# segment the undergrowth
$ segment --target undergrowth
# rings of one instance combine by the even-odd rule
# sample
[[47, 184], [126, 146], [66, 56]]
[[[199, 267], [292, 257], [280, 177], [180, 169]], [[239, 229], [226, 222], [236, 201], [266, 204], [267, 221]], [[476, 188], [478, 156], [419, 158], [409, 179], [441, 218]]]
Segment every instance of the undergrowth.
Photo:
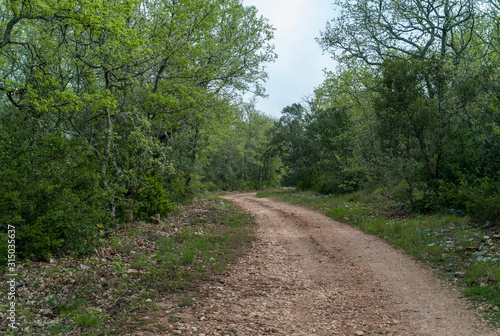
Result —
[[[177, 298], [179, 307], [189, 305], [200, 284], [211, 279], [237, 258], [254, 238], [252, 220], [246, 215], [241, 213], [227, 201], [215, 198], [208, 200], [199, 200], [190, 205], [178, 208], [161, 224], [144, 223], [124, 224], [115, 232], [100, 239], [98, 247], [92, 256], [83, 258], [72, 256], [54, 257], [48, 262], [26, 260], [18, 264], [18, 287], [16, 295], [16, 316], [17, 330], [11, 330], [5, 323], [0, 326], [0, 334], [7, 335], [121, 335], [127, 332], [134, 333], [136, 327], [144, 329], [148, 327], [143, 315], [157, 309], [157, 302]], [[2, 286], [0, 309], [4, 322], [8, 306], [6, 286]], [[0, 274], [1, 279], [8, 279], [4, 268]], [[165, 332], [153, 326], [153, 332]]]

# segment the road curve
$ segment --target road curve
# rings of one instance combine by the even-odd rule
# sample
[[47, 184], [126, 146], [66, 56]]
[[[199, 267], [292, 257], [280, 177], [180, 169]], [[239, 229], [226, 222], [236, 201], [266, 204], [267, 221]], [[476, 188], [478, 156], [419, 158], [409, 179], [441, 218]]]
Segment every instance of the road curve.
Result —
[[[329, 322], [335, 321], [334, 326], [320, 335], [336, 330], [343, 335], [369, 334], [420, 335], [448, 335], [452, 336], [500, 335], [499, 329], [492, 328], [480, 321], [456, 289], [438, 278], [430, 271], [417, 263], [406, 255], [386, 244], [379, 238], [365, 234], [347, 225], [342, 224], [314, 211], [267, 199], [256, 198], [254, 193], [232, 195], [225, 197], [254, 216], [260, 227], [260, 237], [263, 242], [269, 242], [283, 253], [285, 260], [292, 258], [297, 262], [297, 280], [308, 285], [316, 297], [313, 301], [321, 304], [322, 298], [330, 303], [330, 317], [324, 314], [324, 307], [317, 307]], [[300, 302], [297, 302], [296, 312], [308, 327], [315, 307], [300, 307]], [[301, 313], [301, 308], [307, 308]]]
[[267, 199], [256, 198], [254, 193], [242, 193], [223, 196], [253, 216], [257, 225], [257, 240], [249, 251], [215, 283], [208, 283], [202, 290], [206, 298], [197, 302], [177, 316], [178, 322], [169, 325], [167, 318], [164, 323], [172, 328], [168, 335], [249, 335], [298, 335], [319, 336], [328, 335], [487, 336], [500, 335], [499, 329], [491, 327], [476, 316], [456, 289], [435, 277], [432, 272], [376, 237], [365, 234], [349, 226], [342, 224], [314, 211]]

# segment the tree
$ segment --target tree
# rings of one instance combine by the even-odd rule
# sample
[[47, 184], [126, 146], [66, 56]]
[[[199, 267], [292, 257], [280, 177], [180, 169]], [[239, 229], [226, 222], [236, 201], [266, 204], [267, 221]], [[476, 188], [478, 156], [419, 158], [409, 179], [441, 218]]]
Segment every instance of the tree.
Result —
[[306, 135], [308, 110], [300, 104], [296, 103], [283, 109], [281, 117], [275, 123], [272, 133], [273, 134], [271, 143], [275, 152], [281, 156], [283, 163], [289, 170], [288, 176], [285, 176], [285, 184], [290, 185], [296, 185], [300, 182], [300, 187], [307, 188], [311, 187], [317, 169], [313, 163], [317, 155], [316, 148], [312, 144]]
[[[436, 0], [422, 1], [352, 1], [335, 1], [340, 8], [340, 16], [329, 23], [318, 41], [325, 50], [330, 51], [339, 62], [338, 73], [329, 73], [326, 82], [316, 91], [315, 104], [321, 107], [342, 106], [353, 123], [353, 156], [357, 158], [350, 163], [350, 167], [367, 167], [373, 176], [382, 177], [386, 170], [388, 184], [397, 185], [402, 178], [406, 182], [409, 193], [394, 192], [399, 200], [410, 200], [417, 210], [431, 211], [448, 207], [467, 209], [475, 216], [481, 211], [489, 213], [493, 218], [498, 212], [498, 174], [490, 172], [498, 170], [498, 161], [493, 153], [498, 152], [498, 48], [498, 3], [492, 0], [486, 1], [465, 0], [461, 1]], [[483, 204], [490, 204], [492, 211], [484, 211]]]
[[[0, 5], [0, 102], [0, 131], [6, 140], [1, 142], [0, 177], [9, 176], [14, 180], [0, 185], [2, 197], [0, 207], [9, 215], [2, 219], [2, 225], [15, 220], [19, 225], [19, 235], [26, 234], [21, 250], [26, 254], [33, 253], [42, 259], [65, 248], [76, 250], [85, 245], [84, 240], [95, 241], [96, 228], [111, 225], [106, 215], [115, 221], [141, 219], [158, 212], [171, 211], [172, 200], [188, 196], [203, 174], [198, 159], [205, 149], [208, 129], [219, 120], [229, 123], [231, 110], [220, 106], [231, 105], [237, 95], [249, 90], [262, 94], [261, 83], [266, 77], [263, 64], [274, 60], [275, 55], [269, 42], [274, 31], [265, 18], [258, 17], [255, 7], [245, 7], [240, 0], [203, 0], [171, 1], [167, 0], [57, 1], [32, 1], [3, 1]], [[68, 236], [77, 225], [85, 228], [81, 241], [70, 247]], [[41, 235], [48, 238], [35, 249], [31, 237]], [[71, 224], [70, 217], [80, 224]]]
[[227, 190], [248, 189], [261, 189], [267, 187], [276, 187], [279, 183], [279, 175], [281, 167], [280, 160], [270, 147], [270, 130], [273, 126], [274, 120], [255, 108], [255, 101], [247, 103], [241, 103], [231, 127], [224, 132], [212, 132], [212, 142], [218, 144], [208, 154], [210, 158], [205, 169], [205, 182], [211, 184], [217, 189]]
[[365, 0], [361, 1], [343, 0], [338, 0], [334, 3], [342, 9], [339, 17], [329, 23], [318, 41], [324, 49], [330, 51], [339, 59], [360, 59], [371, 65], [381, 65], [383, 60], [403, 55], [420, 59], [424, 59], [433, 54], [439, 53], [441, 58], [445, 58], [449, 53], [454, 58], [461, 58], [471, 40], [476, 19], [476, 13], [482, 2], [474, 0], [461, 0], [457, 1], [443, 0], [414, 0], [408, 1], [392, 0], [388, 1], [378, 0]]

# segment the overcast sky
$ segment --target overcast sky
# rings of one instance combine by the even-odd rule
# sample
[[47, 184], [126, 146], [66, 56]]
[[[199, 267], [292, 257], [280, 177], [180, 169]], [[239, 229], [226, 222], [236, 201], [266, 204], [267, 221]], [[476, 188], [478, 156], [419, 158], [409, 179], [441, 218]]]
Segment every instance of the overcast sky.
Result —
[[332, 70], [336, 67], [329, 55], [322, 55], [322, 50], [315, 40], [326, 25], [326, 22], [333, 18], [335, 14], [331, 0], [243, 0], [244, 4], [248, 6], [255, 6], [261, 15], [269, 19], [270, 23], [276, 28], [274, 43], [278, 57], [275, 63], [268, 65], [269, 78], [265, 86], [269, 99], [259, 98], [257, 108], [265, 113], [274, 117], [280, 117], [283, 108], [297, 102], [301, 102], [303, 98], [312, 94], [315, 88], [321, 84], [324, 78], [323, 69], [327, 68]]

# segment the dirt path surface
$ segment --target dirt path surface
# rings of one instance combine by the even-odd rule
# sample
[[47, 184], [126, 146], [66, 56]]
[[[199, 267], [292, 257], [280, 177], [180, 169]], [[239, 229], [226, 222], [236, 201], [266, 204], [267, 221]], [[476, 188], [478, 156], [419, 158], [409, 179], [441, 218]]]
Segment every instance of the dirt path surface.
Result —
[[217, 283], [208, 284], [204, 289], [208, 294], [204, 302], [197, 302], [176, 316], [179, 320], [166, 319], [160, 322], [173, 330], [165, 334], [190, 335], [386, 335], [430, 335], [477, 336], [500, 335], [500, 331], [479, 320], [473, 311], [467, 309], [467, 302], [460, 297], [460, 293], [400, 252], [393, 249], [379, 239], [337, 222], [313, 211], [266, 199], [258, 199], [253, 192], [225, 196], [241, 208], [253, 215], [258, 226], [258, 239], [248, 254], [241, 258], [237, 264], [229, 267], [226, 275]]

